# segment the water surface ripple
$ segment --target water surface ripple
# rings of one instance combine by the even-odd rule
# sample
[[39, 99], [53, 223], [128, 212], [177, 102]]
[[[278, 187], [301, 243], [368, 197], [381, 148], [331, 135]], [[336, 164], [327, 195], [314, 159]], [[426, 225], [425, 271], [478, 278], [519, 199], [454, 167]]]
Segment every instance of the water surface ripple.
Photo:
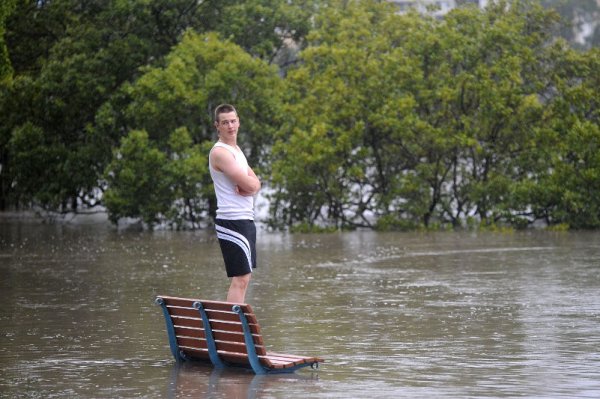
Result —
[[359, 232], [317, 235], [259, 233], [258, 264], [247, 299], [259, 317], [266, 344], [272, 351], [319, 355], [328, 359], [318, 370], [302, 370], [292, 375], [260, 376], [241, 370], [217, 370], [202, 364], [176, 364], [170, 356], [162, 315], [152, 301], [156, 293], [224, 300], [227, 285], [218, 245], [212, 232], [121, 232], [102, 226], [40, 225], [14, 222], [0, 224], [0, 289], [4, 301], [0, 311], [0, 397], [37, 398], [181, 398], [192, 397], [229, 398], [390, 398], [407, 397], [486, 398], [499, 397], [558, 398], [600, 398], [600, 232], [555, 233], [540, 231], [512, 233], [387, 233]]

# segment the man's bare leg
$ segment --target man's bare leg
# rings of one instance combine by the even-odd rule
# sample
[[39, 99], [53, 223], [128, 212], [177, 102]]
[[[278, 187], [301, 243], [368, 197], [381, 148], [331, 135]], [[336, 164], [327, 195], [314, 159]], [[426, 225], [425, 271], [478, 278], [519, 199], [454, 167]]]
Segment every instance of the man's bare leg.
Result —
[[237, 303], [241, 304], [245, 303], [245, 296], [249, 283], [251, 277], [251, 273], [241, 276], [237, 276], [232, 278], [227, 297], [227, 302]]

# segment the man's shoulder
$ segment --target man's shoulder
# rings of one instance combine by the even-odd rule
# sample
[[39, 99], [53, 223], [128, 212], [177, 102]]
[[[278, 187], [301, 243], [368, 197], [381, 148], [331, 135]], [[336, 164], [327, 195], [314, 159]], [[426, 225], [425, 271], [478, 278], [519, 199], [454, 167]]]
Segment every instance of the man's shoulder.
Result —
[[209, 154], [209, 158], [211, 163], [216, 170], [222, 171], [222, 167], [224, 167], [229, 164], [232, 164], [236, 162], [236, 157], [233, 151], [228, 148], [224, 146], [214, 146]]
[[235, 153], [231, 149], [221, 146], [216, 146], [214, 147], [213, 147], [210, 153], [211, 157], [224, 158], [222, 157], [229, 158], [235, 158]]

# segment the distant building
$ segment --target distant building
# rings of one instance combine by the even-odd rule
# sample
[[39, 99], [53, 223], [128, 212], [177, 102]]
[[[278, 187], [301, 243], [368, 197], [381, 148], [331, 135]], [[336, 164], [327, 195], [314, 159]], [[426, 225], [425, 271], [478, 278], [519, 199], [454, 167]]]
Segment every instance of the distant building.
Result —
[[473, 4], [477, 5], [481, 8], [482, 8], [486, 7], [489, 2], [489, 0], [458, 0], [456, 1], [457, 5]]
[[489, 0], [387, 0], [389, 1], [397, 6], [401, 14], [413, 8], [422, 13], [430, 13], [435, 16], [441, 17], [457, 6], [468, 4], [475, 4], [482, 8], [486, 6]]

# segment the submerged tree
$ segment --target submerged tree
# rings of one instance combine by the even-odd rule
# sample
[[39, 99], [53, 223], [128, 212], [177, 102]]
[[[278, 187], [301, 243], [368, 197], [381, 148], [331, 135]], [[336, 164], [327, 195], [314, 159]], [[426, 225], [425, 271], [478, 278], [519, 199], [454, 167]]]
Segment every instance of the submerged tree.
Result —
[[600, 228], [600, 94], [598, 90], [600, 83], [600, 52], [596, 49], [586, 53], [578, 52], [568, 48], [556, 48], [554, 54], [560, 61], [552, 76], [553, 89], [558, 93], [549, 101], [545, 119], [556, 136], [554, 151], [549, 151], [549, 155], [552, 159], [552, 168], [543, 176], [537, 189], [532, 192], [538, 194], [531, 202], [540, 216], [550, 223], [562, 223], [574, 228]]
[[[302, 64], [289, 73], [288, 123], [283, 126], [274, 151], [274, 179], [276, 190], [273, 196], [272, 224], [292, 226], [298, 224], [344, 227], [375, 226], [381, 228], [400, 228], [448, 224], [457, 227], [472, 219], [481, 224], [509, 223], [521, 228], [542, 218], [539, 193], [547, 191], [561, 170], [557, 161], [569, 158], [556, 150], [567, 142], [575, 130], [555, 122], [566, 117], [553, 111], [575, 87], [594, 83], [592, 62], [587, 62], [566, 81], [556, 78], [572, 56], [569, 49], [553, 39], [549, 33], [558, 20], [557, 15], [530, 1], [495, 2], [483, 11], [476, 8], [458, 8], [440, 20], [412, 13], [399, 15], [386, 3], [364, 1], [334, 2], [320, 16], [316, 30], [309, 36], [309, 47], [301, 53]], [[597, 104], [591, 96], [584, 104], [592, 115], [597, 114]], [[586, 132], [593, 135], [596, 119], [587, 116]], [[598, 54], [591, 52], [584, 55], [594, 61]], [[544, 218], [551, 224], [558, 219]], [[568, 114], [575, 110], [562, 109]]]
[[[142, 67], [156, 67], [163, 64], [165, 55], [181, 41], [188, 28], [198, 32], [219, 32], [221, 36], [239, 44], [244, 50], [267, 63], [288, 62], [282, 55], [289, 44], [301, 45], [308, 28], [316, 0], [306, 0], [292, 3], [282, 0], [264, 0], [249, 2], [230, 0], [175, 0], [95, 1], [55, 0], [51, 1], [9, 0], [0, 5], [0, 70], [12, 67], [14, 77], [0, 87], [0, 112], [2, 119], [0, 126], [0, 209], [36, 206], [52, 211], [72, 211], [100, 204], [104, 187], [102, 176], [115, 148], [130, 130], [142, 128], [131, 124], [132, 118], [120, 111], [130, 109], [131, 98], [122, 88], [135, 82], [143, 73]], [[41, 175], [26, 167], [35, 161], [45, 173]], [[168, 138], [173, 126], [165, 126], [162, 135]], [[259, 108], [247, 108], [248, 113], [258, 112]], [[29, 145], [40, 146], [34, 152]]]
[[215, 211], [206, 159], [213, 136], [211, 111], [219, 102], [234, 102], [241, 112], [241, 144], [271, 192], [270, 224], [279, 228], [301, 225], [334, 228], [405, 228], [507, 223], [521, 228], [537, 221], [586, 228], [600, 226], [598, 186], [598, 50], [576, 51], [550, 35], [559, 27], [557, 15], [531, 0], [493, 1], [485, 10], [463, 6], [438, 19], [414, 12], [400, 15], [390, 2], [371, 0], [239, 1], [235, 0], [37, 1], [5, 1], [0, 8], [0, 63], [0, 209], [39, 206], [50, 211], [68, 212], [106, 202], [112, 221], [124, 216], [141, 218], [150, 225], [161, 223], [177, 227], [198, 227]]

